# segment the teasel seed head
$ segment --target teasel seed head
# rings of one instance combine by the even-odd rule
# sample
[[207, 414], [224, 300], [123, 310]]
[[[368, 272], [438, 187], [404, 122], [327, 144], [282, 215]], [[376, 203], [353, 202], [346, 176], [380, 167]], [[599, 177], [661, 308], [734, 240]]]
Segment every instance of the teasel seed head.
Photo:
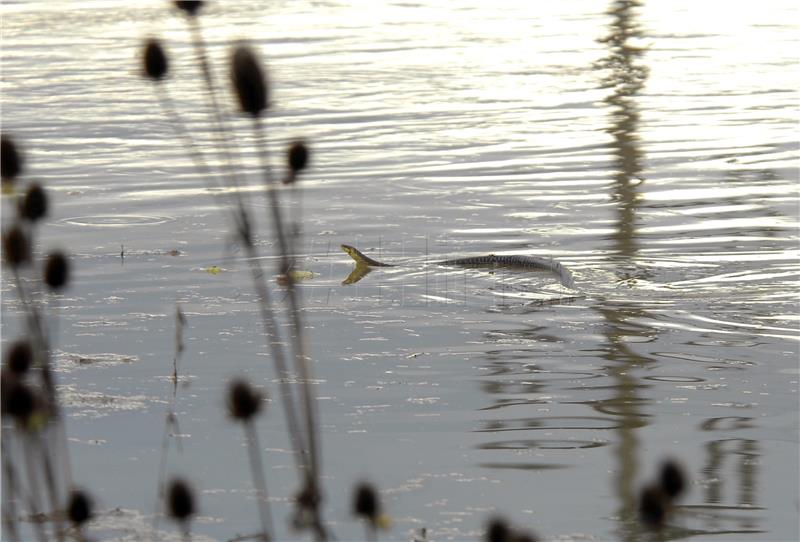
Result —
[[486, 542], [511, 542], [512, 538], [511, 539], [512, 532], [506, 520], [502, 518], [496, 517], [490, 519], [486, 527], [485, 538]]
[[168, 486], [167, 495], [167, 509], [169, 516], [181, 523], [188, 521], [195, 511], [195, 506], [193, 492], [190, 486], [183, 480], [178, 478], [172, 480]]
[[91, 519], [92, 515], [92, 501], [90, 497], [86, 492], [79, 490], [74, 490], [70, 495], [67, 509], [68, 517], [71, 523], [77, 527], [79, 527], [83, 524]]
[[652, 528], [657, 529], [663, 526], [668, 510], [668, 498], [661, 488], [655, 485], [651, 485], [642, 489], [639, 500], [639, 516], [642, 522]]
[[29, 342], [25, 340], [16, 340], [11, 346], [7, 352], [6, 357], [6, 367], [13, 375], [21, 376], [27, 373], [33, 360], [33, 351]]
[[380, 506], [376, 490], [373, 485], [367, 482], [362, 482], [356, 486], [353, 498], [353, 514], [361, 517], [374, 525], [378, 524], [378, 520], [380, 513]]
[[174, 3], [176, 7], [188, 14], [190, 16], [195, 16], [199, 10], [203, 7], [205, 1], [199, 0], [176, 0]]
[[268, 107], [268, 84], [254, 52], [249, 46], [239, 45], [233, 52], [231, 64], [231, 76], [233, 85], [242, 111], [256, 118]]
[[297, 140], [290, 145], [288, 149], [287, 156], [290, 174], [286, 182], [291, 183], [295, 181], [298, 174], [307, 167], [309, 158], [309, 152], [308, 148], [303, 140]]
[[246, 381], [242, 379], [236, 379], [230, 383], [228, 391], [228, 399], [227, 404], [230, 415], [236, 420], [245, 421], [249, 420], [259, 412], [262, 406], [262, 395]]
[[169, 65], [168, 59], [164, 50], [159, 40], [155, 38], [149, 38], [145, 43], [143, 55], [143, 62], [144, 72], [146, 76], [155, 81], [160, 81], [165, 77], [168, 71]]
[[44, 280], [51, 290], [57, 291], [63, 288], [68, 284], [70, 276], [70, 271], [69, 260], [62, 252], [58, 251], [48, 254], [44, 269]]
[[682, 467], [674, 460], [667, 460], [662, 466], [660, 476], [660, 482], [661, 488], [670, 499], [675, 499], [685, 490], [685, 478]]
[[30, 387], [20, 380], [15, 379], [8, 382], [7, 386], [4, 387], [2, 400], [3, 414], [11, 417], [17, 421], [21, 426], [27, 426], [29, 420], [35, 411], [36, 405], [36, 399]]
[[4, 134], [0, 138], [0, 176], [4, 185], [7, 183], [13, 183], [17, 176], [21, 173], [24, 163], [23, 157], [19, 152], [12, 138]]
[[31, 248], [27, 235], [19, 225], [13, 225], [3, 236], [3, 251], [6, 262], [14, 269], [29, 262], [31, 257]]
[[27, 220], [34, 222], [46, 216], [48, 209], [48, 200], [47, 195], [43, 187], [37, 183], [33, 183], [28, 188], [20, 204], [20, 215]]

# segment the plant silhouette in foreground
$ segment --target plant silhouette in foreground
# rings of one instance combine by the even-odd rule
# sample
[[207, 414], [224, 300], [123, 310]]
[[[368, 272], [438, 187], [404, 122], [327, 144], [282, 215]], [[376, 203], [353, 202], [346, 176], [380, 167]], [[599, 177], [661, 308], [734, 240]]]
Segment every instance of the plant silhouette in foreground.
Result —
[[[301, 486], [296, 499], [295, 527], [310, 529], [318, 541], [330, 538], [321, 515], [322, 494], [319, 482], [320, 468], [316, 402], [311, 385], [310, 361], [306, 349], [299, 296], [293, 280], [294, 254], [299, 238], [299, 221], [292, 227], [288, 227], [279, 193], [281, 185], [275, 180], [270, 163], [264, 118], [269, 107], [269, 83], [258, 57], [250, 46], [240, 43], [233, 48], [230, 60], [230, 78], [238, 106], [252, 121], [262, 173], [263, 186], [269, 205], [272, 233], [277, 245], [279, 261], [277, 272], [286, 291], [286, 314], [290, 330], [285, 340], [278, 324], [279, 310], [274, 304], [255, 242], [254, 221], [241, 189], [247, 181], [235, 157], [240, 153], [233, 142], [238, 140], [230, 130], [220, 104], [215, 76], [207, 54], [199, 18], [204, 2], [174, 2], [175, 6], [186, 16], [211, 115], [216, 157], [221, 165], [218, 171], [214, 171], [196, 145], [190, 131], [177, 112], [165, 84], [169, 76], [169, 59], [161, 42], [153, 37], [145, 42], [141, 58], [143, 74], [154, 82], [159, 101], [198, 171], [210, 187], [223, 188], [219, 200], [222, 209], [232, 223], [234, 235], [243, 251], [257, 297], [265, 341], [274, 365], [294, 459]], [[244, 423], [255, 486], [259, 494], [259, 510], [265, 535], [271, 528], [266, 499], [266, 486], [261, 465], [253, 420], [238, 417], [234, 408], [230, 413]], [[287, 151], [288, 171], [283, 180], [295, 193], [300, 175], [309, 162], [309, 150], [303, 141], [295, 141]], [[244, 387], [232, 385], [231, 394], [236, 390], [241, 400]]]
[[[3, 133], [0, 144], [2, 182], [6, 220], [3, 226], [2, 242], [4, 267], [12, 276], [23, 319], [22, 336], [13, 341], [4, 353], [2, 376], [2, 439], [3, 517], [4, 531], [11, 540], [20, 540], [18, 521], [20, 507], [33, 517], [33, 532], [38, 540], [65, 540], [66, 534], [65, 517], [71, 518], [73, 488], [64, 417], [58, 398], [51, 356], [51, 337], [48, 326], [56, 316], [59, 294], [69, 285], [70, 273], [69, 260], [63, 252], [54, 250], [41, 259], [36, 248], [39, 226], [48, 213], [49, 201], [46, 189], [37, 182], [23, 182], [24, 159], [13, 138]], [[47, 312], [53, 313], [48, 323]]]

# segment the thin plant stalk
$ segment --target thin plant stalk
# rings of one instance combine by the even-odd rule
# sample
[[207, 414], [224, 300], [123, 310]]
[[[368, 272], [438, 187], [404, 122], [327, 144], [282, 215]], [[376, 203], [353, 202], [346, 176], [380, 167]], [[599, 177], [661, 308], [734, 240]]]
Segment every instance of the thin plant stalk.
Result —
[[157, 484], [157, 491], [156, 508], [153, 518], [153, 535], [157, 536], [160, 516], [159, 511], [164, 503], [166, 492], [166, 485], [165, 481], [170, 439], [171, 434], [176, 436], [176, 448], [179, 454], [182, 454], [181, 434], [175, 409], [177, 400], [178, 378], [178, 368], [185, 346], [183, 338], [183, 330], [187, 320], [178, 305], [176, 309], [176, 322], [172, 379], [173, 383], [172, 395], [165, 420], [159, 464]]
[[19, 493], [17, 487], [16, 472], [8, 454], [6, 449], [7, 435], [0, 439], [0, 446], [2, 459], [3, 477], [2, 475], [3, 489], [2, 495], [3, 499], [2, 505], [4, 530], [8, 533], [11, 540], [15, 542], [20, 540], [17, 528], [15, 499]]
[[301, 380], [303, 401], [306, 415], [306, 427], [309, 449], [311, 471], [316, 476], [318, 469], [316, 411], [310, 387], [310, 374], [305, 349], [304, 331], [302, 323], [297, 291], [290, 273], [293, 266], [293, 255], [289, 253], [290, 248], [284, 229], [284, 223], [276, 186], [272, 175], [267, 153], [267, 140], [264, 126], [259, 117], [254, 117], [254, 129], [260, 149], [260, 156], [267, 186], [267, 194], [272, 215], [273, 225], [278, 242], [281, 261], [281, 273], [287, 277], [287, 288], [289, 304], [289, 314], [293, 335], [294, 356], [296, 369]]
[[309, 456], [307, 479], [312, 485], [311, 490], [318, 497], [314, 500], [313, 513], [314, 519], [313, 526], [318, 540], [327, 540], [327, 535], [321, 520], [319, 506], [319, 469], [316, 409], [311, 388], [311, 378], [305, 348], [304, 331], [296, 288], [290, 272], [292, 268], [292, 256], [289, 252], [289, 248], [276, 187], [269, 163], [266, 130], [259, 116], [253, 116], [254, 130], [264, 173], [269, 204], [272, 214], [273, 226], [279, 247], [281, 262], [280, 272], [286, 277], [289, 306], [288, 311], [293, 334], [293, 344], [295, 367], [300, 380], [306, 425], [306, 434]]
[[50, 449], [45, 443], [41, 434], [32, 435], [36, 440], [33, 447], [40, 452], [42, 461], [44, 478], [50, 500], [50, 507], [54, 515], [53, 520], [55, 524], [56, 534], [56, 538], [60, 541], [64, 540], [63, 518], [59, 511], [61, 507], [52, 463], [50, 455]]
[[293, 446], [296, 463], [300, 469], [305, 461], [303, 450], [307, 447], [297, 419], [294, 395], [288, 381], [290, 375], [280, 343], [280, 336], [263, 271], [260, 265], [258, 255], [252, 240], [252, 233], [249, 226], [251, 222], [239, 190], [239, 184], [227, 134], [227, 127], [224, 122], [218, 103], [212, 71], [206, 55], [204, 42], [197, 17], [189, 17], [189, 23], [195, 49], [208, 92], [219, 138], [221, 153], [236, 200], [237, 216], [236, 223], [238, 236], [245, 250], [253, 282], [259, 301], [261, 317], [268, 343], [276, 368], [291, 442]]
[[[44, 323], [35, 305], [20, 276], [18, 269], [14, 267], [14, 276], [19, 297], [26, 310], [28, 329], [33, 339], [35, 357], [39, 362], [41, 379], [45, 394], [47, 414], [51, 423], [43, 430], [51, 435], [51, 446], [39, 441], [33, 446], [34, 450], [26, 450], [25, 455], [30, 482], [34, 482], [31, 459], [37, 449], [41, 454], [45, 485], [54, 517], [56, 537], [59, 541], [64, 540], [62, 517], [58, 512], [60, 508], [60, 501], [51, 457], [51, 453], [56, 453], [58, 449], [67, 454], [66, 435], [50, 364], [50, 350]], [[63, 455], [67, 463], [63, 464], [67, 485], [71, 485], [71, 480], [68, 455]], [[27, 449], [30, 445], [29, 441], [30, 436], [22, 437]], [[32, 492], [37, 492], [36, 487], [31, 487]]]
[[29, 492], [29, 507], [31, 514], [34, 518], [33, 525], [39, 541], [46, 541], [47, 537], [42, 522], [38, 520], [41, 508], [39, 497], [38, 484], [36, 477], [36, 469], [33, 462], [34, 455], [30, 449], [31, 445], [29, 441], [28, 435], [22, 435], [23, 444], [23, 448], [22, 452], [25, 457], [26, 470], [28, 478]]
[[272, 530], [272, 519], [268, 499], [266, 482], [257, 433], [255, 426], [252, 420], [245, 420], [244, 426], [250, 463], [257, 495], [258, 507], [262, 529], [262, 537], [265, 541], [270, 539], [270, 534]]

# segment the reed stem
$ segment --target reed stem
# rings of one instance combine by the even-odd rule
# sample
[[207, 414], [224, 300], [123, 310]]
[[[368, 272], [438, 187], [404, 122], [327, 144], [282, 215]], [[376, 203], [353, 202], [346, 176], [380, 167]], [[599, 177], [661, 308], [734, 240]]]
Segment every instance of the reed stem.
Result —
[[255, 426], [252, 420], [246, 420], [244, 423], [244, 429], [246, 437], [249, 458], [255, 487], [257, 495], [258, 508], [261, 522], [263, 538], [265, 542], [270, 539], [270, 534], [272, 531], [272, 519], [268, 499], [266, 482], [257, 433]]
[[269, 347], [275, 364], [291, 442], [293, 446], [298, 467], [301, 468], [304, 462], [303, 449], [305, 449], [304, 440], [297, 421], [295, 402], [289, 381], [290, 375], [280, 343], [280, 337], [263, 271], [258, 261], [258, 254], [253, 244], [250, 218], [239, 189], [239, 184], [232, 152], [229, 149], [230, 145], [227, 126], [224, 121], [219, 107], [213, 75], [206, 53], [201, 29], [196, 17], [190, 17], [189, 22], [192, 39], [201, 69], [208, 91], [212, 113], [214, 118], [222, 162], [227, 171], [227, 176], [234, 194], [236, 210], [233, 214], [238, 236], [245, 250], [251, 274], [259, 301], [262, 322]]
[[269, 207], [271, 211], [274, 232], [277, 239], [280, 253], [280, 273], [286, 276], [288, 304], [288, 313], [292, 330], [292, 341], [295, 369], [300, 380], [305, 417], [309, 460], [308, 470], [305, 481], [312, 487], [304, 488], [314, 494], [310, 511], [313, 517], [312, 526], [316, 540], [325, 541], [329, 537], [322, 521], [320, 508], [321, 498], [319, 479], [319, 452], [316, 404], [311, 386], [311, 377], [308, 363], [309, 359], [306, 354], [304, 332], [298, 295], [291, 273], [294, 255], [290, 253], [277, 191], [269, 162], [267, 137], [264, 124], [259, 116], [253, 116], [253, 126], [265, 179]]

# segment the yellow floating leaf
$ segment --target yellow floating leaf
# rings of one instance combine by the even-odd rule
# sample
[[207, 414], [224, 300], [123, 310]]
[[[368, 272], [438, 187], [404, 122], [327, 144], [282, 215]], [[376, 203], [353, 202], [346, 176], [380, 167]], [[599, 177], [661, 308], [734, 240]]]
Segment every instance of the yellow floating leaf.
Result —
[[217, 275], [221, 273], [222, 269], [215, 265], [213, 265], [208, 267], [204, 270], [211, 275]]
[[293, 270], [289, 272], [292, 278], [296, 282], [312, 279], [314, 276], [313, 272], [302, 270]]
[[[315, 276], [311, 271], [295, 270], [291, 270], [289, 273], [293, 283], [296, 283], [311, 279]], [[282, 286], [288, 286], [289, 282], [286, 275], [279, 275], [275, 278], [277, 283]]]
[[392, 523], [392, 519], [389, 515], [385, 513], [381, 513], [376, 519], [375, 523], [378, 528], [385, 530], [390, 528]]

